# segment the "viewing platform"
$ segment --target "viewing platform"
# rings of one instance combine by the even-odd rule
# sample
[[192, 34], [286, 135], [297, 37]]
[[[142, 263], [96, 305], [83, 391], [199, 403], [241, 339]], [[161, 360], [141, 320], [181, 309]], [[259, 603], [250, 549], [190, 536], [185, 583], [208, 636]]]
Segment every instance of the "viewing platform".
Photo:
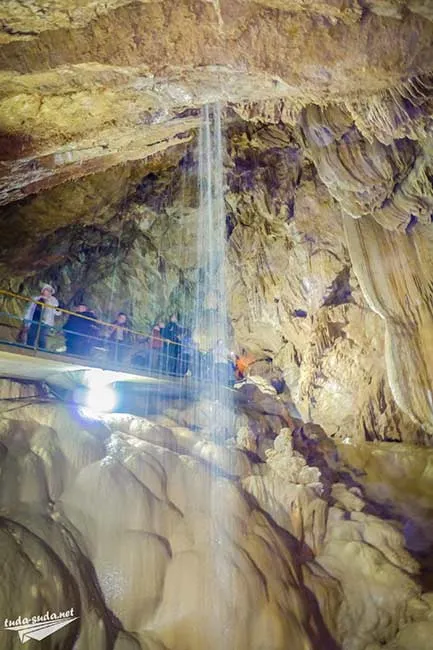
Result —
[[[43, 382], [66, 400], [84, 406], [89, 406], [89, 396], [92, 402], [91, 407], [93, 411], [128, 410], [136, 411], [141, 399], [170, 400], [196, 400], [203, 385], [192, 377], [171, 377], [153, 374], [135, 369], [115, 368], [114, 364], [102, 366], [89, 359], [72, 359], [65, 355], [27, 349], [17, 345], [0, 343], [0, 378], [5, 378], [28, 381]], [[124, 398], [112, 408], [106, 401], [107, 388], [113, 389], [122, 394]]]
[[[0, 290], [3, 305], [0, 311], [0, 377], [28, 381], [43, 382], [62, 399], [80, 405], [89, 405], [89, 399], [94, 411], [112, 410], [112, 395], [107, 391], [113, 391], [123, 399], [116, 399], [116, 410], [129, 410], [133, 412], [141, 409], [140, 403], [160, 402], [164, 400], [195, 400], [207, 392], [213, 382], [221, 383], [218, 391], [238, 393], [233, 387], [234, 381], [226, 382], [228, 374], [221, 379], [211, 368], [204, 371], [203, 355], [197, 351], [180, 343], [160, 338], [158, 342], [159, 349], [152, 348], [152, 335], [123, 327], [123, 331], [128, 333], [128, 342], [108, 340], [106, 332], [113, 331], [113, 324], [56, 307], [56, 315], [66, 321], [72, 315], [77, 319], [91, 322], [94, 335], [72, 332], [74, 336], [83, 338], [90, 343], [91, 353], [85, 356], [66, 354], [64, 345], [65, 325], [52, 327], [44, 338], [44, 348], [38, 347], [39, 335], [33, 346], [19, 342], [24, 323], [23, 316], [16, 316], [17, 304], [36, 302], [28, 298]], [[175, 358], [179, 372], [169, 372], [170, 363]], [[35, 326], [39, 330], [44, 323], [41, 318]], [[4, 302], [9, 300], [15, 302], [8, 309]], [[52, 308], [41, 303], [41, 311]]]

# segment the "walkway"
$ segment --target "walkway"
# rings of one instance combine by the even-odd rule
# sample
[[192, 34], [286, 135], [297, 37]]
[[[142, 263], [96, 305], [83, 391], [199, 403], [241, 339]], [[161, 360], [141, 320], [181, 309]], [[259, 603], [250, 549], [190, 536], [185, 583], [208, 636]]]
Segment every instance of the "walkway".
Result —
[[[38, 336], [34, 348], [17, 342], [22, 324], [22, 315], [17, 316], [16, 312], [23, 313], [22, 305], [31, 304], [32, 300], [0, 289], [3, 304], [0, 310], [0, 377], [43, 382], [73, 401], [78, 389], [88, 390], [90, 385], [115, 386], [123, 396], [134, 393], [137, 399], [156, 397], [159, 401], [173, 399], [197, 399], [202, 392], [206, 392], [212, 382], [200, 376], [199, 363], [194, 366], [192, 350], [170, 340], [159, 339], [161, 347], [156, 350], [152, 348], [152, 337], [148, 334], [123, 327], [123, 332], [129, 335], [119, 342], [107, 341], [106, 331], [113, 331], [113, 324], [63, 309], [56, 308], [57, 314], [62, 314], [64, 320], [72, 315], [96, 328], [96, 336], [73, 331], [73, 335], [91, 343], [92, 354], [84, 356], [69, 355], [64, 352], [64, 330], [61, 325], [49, 329], [46, 346], [53, 349], [41, 349], [37, 347]], [[188, 364], [196, 372], [179, 375], [163, 372], [173, 358], [169, 353], [174, 351], [177, 364], [184, 372]], [[39, 303], [43, 312], [48, 309], [47, 305]], [[39, 331], [42, 325], [40, 321], [36, 325]], [[133, 343], [124, 343], [125, 338]], [[232, 388], [226, 386], [227, 390], [231, 392]]]
[[[158, 341], [154, 341], [149, 333], [97, 319], [95, 315], [89, 316], [91, 312], [80, 313], [42, 303], [8, 291], [0, 290], [0, 345], [3, 352], [17, 354], [22, 357], [21, 363], [14, 364], [18, 372], [29, 373], [33, 377], [32, 368], [38, 367], [37, 373], [45, 376], [49, 368], [57, 369], [69, 366], [73, 368], [101, 368], [121, 371], [138, 376], [157, 376], [160, 381], [164, 375], [177, 374], [165, 372], [170, 361], [183, 359], [186, 348], [179, 343], [158, 336]], [[23, 322], [23, 316], [30, 304], [39, 306], [38, 320]], [[73, 354], [67, 352], [68, 341], [74, 344]], [[32, 330], [34, 342], [28, 346], [27, 341]], [[30, 358], [38, 358], [38, 364], [31, 363]], [[45, 325], [45, 321], [54, 322], [55, 311], [55, 325]], [[9, 358], [7, 354], [2, 356], [5, 362]]]
[[[70, 402], [74, 402], [82, 406], [89, 406], [88, 395], [92, 386], [97, 386], [97, 391], [93, 399], [92, 410], [98, 411], [99, 406], [101, 411], [109, 410], [137, 412], [137, 407], [145, 402], [149, 405], [149, 399], [160, 401], [184, 399], [189, 401], [197, 399], [201, 391], [201, 384], [192, 378], [184, 378], [157, 376], [139, 372], [128, 372], [110, 367], [102, 367], [83, 359], [74, 359], [72, 363], [70, 358], [58, 354], [54, 355], [40, 351], [36, 352], [0, 344], [0, 377], [24, 380], [44, 382], [58, 395]], [[122, 397], [113, 408], [106, 408], [102, 402], [103, 396], [100, 390], [111, 386]]]

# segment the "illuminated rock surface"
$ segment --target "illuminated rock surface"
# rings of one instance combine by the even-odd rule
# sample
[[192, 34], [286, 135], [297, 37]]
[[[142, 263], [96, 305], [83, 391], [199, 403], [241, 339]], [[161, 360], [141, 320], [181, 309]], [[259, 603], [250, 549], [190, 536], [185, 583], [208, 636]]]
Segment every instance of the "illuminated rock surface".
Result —
[[[400, 525], [367, 513], [363, 489], [332, 480], [330, 467], [309, 465], [303, 455], [315, 441], [299, 423], [292, 433], [279, 416], [279, 433], [262, 459], [249, 457], [230, 442], [215, 444], [212, 459], [204, 448], [205, 428], [195, 434], [184, 427], [164, 427], [159, 421], [126, 415], [111, 415], [97, 421], [48, 398], [41, 387], [2, 382], [1, 476], [2, 512], [2, 609], [11, 619], [27, 612], [63, 611], [73, 606], [80, 619], [57, 634], [65, 648], [109, 648], [118, 634], [115, 648], [218, 648], [285, 648], [289, 637], [293, 648], [333, 648], [362, 649], [372, 642], [404, 643], [407, 628], [423, 639], [430, 624], [432, 594], [422, 595], [415, 578], [419, 564], [406, 552]], [[11, 632], [2, 632], [2, 647], [19, 647]], [[262, 409], [262, 418], [276, 422]]]

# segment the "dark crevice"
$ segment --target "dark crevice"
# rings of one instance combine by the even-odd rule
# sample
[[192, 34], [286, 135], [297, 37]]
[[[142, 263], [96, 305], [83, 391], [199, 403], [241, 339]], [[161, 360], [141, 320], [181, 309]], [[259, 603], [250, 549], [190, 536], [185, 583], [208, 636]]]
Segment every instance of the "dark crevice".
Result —
[[414, 229], [418, 221], [417, 217], [415, 215], [411, 214], [409, 223], [407, 225], [405, 230], [407, 234], [411, 233]]
[[350, 285], [350, 268], [345, 266], [333, 281], [329, 292], [323, 303], [323, 306], [335, 306], [348, 303], [353, 302], [351, 286]]
[[30, 31], [18, 30], [11, 27], [4, 22], [2, 22], [0, 26], [0, 31], [2, 31], [6, 33], [7, 34], [15, 36], [38, 36], [39, 34], [38, 32], [34, 31]]

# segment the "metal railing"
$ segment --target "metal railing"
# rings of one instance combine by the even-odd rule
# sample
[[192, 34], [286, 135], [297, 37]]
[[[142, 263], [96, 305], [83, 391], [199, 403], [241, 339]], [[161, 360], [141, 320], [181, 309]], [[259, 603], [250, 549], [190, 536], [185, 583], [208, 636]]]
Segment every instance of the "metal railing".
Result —
[[[54, 355], [68, 356], [78, 362], [89, 358], [95, 363], [131, 371], [140, 370], [151, 374], [183, 377], [191, 375], [197, 378], [208, 379], [213, 374], [209, 357], [198, 350], [192, 343], [172, 340], [161, 336], [156, 337], [149, 333], [73, 311], [4, 290], [0, 290], [0, 343], [36, 352], [42, 351]], [[38, 318], [28, 320], [23, 316], [24, 308], [18, 308], [22, 304], [39, 306]], [[46, 310], [54, 310], [56, 318], [64, 320], [62, 324], [46, 324]], [[13, 307], [22, 314], [13, 313], [12, 306], [8, 309], [7, 300], [18, 301]], [[228, 362], [226, 381], [232, 383], [231, 370]]]

